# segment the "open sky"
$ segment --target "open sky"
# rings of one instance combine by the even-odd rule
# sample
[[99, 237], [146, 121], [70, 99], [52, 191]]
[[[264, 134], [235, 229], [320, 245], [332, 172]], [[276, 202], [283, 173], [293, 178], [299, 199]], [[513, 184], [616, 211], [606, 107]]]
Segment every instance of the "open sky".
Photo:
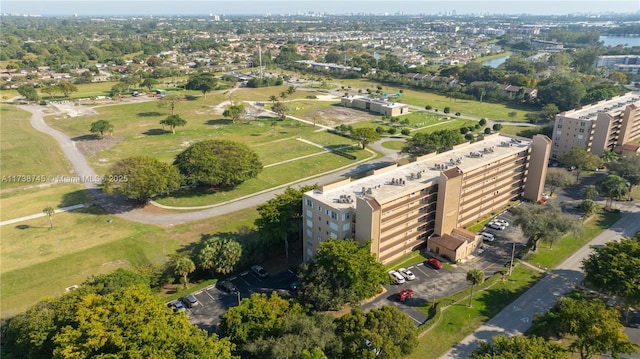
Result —
[[95, 0], [69, 0], [65, 1], [51, 0], [1, 0], [0, 5], [0, 14], [30, 14], [64, 16], [147, 15], [233, 15], [292, 14], [309, 12], [335, 14], [357, 13], [376, 14], [421, 14], [434, 15], [455, 12], [459, 14], [521, 14], [548, 15], [614, 13], [640, 13], [640, 2], [636, 0], [602, 0], [598, 1], [572, 0], [555, 1], [541, 0], [437, 0], [408, 1], [396, 0], [291, 0], [287, 1], [275, 0], [252, 1], [248, 0], [222, 1], [213, 0], [163, 1], [151, 0], [115, 1]]

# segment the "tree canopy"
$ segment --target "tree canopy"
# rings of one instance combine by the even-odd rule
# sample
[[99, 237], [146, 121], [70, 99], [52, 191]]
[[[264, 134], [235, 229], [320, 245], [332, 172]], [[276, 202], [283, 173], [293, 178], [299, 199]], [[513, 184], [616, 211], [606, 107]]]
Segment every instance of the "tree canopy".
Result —
[[242, 104], [238, 104], [236, 105], [231, 105], [226, 108], [223, 113], [223, 117], [224, 116], [228, 118], [231, 118], [232, 122], [232, 123], [236, 123], [242, 116], [246, 107]]
[[207, 140], [194, 143], [176, 157], [174, 164], [189, 181], [212, 187], [233, 187], [249, 179], [256, 177], [263, 167], [258, 155], [247, 146], [243, 144], [227, 140]]
[[167, 107], [170, 111], [170, 115], [174, 115], [177, 105], [186, 100], [185, 95], [177, 92], [169, 92], [163, 97], [158, 101], [158, 107]]
[[374, 130], [376, 129], [369, 127], [364, 127], [362, 128], [356, 128], [351, 131], [351, 137], [358, 141], [364, 150], [369, 143], [379, 140], [381, 138], [379, 134]]
[[517, 335], [512, 337], [500, 336], [493, 337], [493, 343], [488, 343], [481, 340], [478, 344], [478, 348], [473, 351], [471, 355], [471, 359], [537, 359], [541, 358], [550, 359], [568, 359], [569, 356], [566, 350], [560, 345], [552, 341], [537, 336], [529, 337], [521, 335]]
[[186, 316], [175, 314], [156, 298], [142, 278], [125, 270], [119, 270], [112, 274], [90, 278], [76, 290], [55, 298], [47, 299], [31, 307], [27, 311], [9, 319], [2, 328], [2, 357], [42, 359], [59, 358], [123, 358], [195, 358], [199, 357], [232, 358], [231, 352], [235, 347], [226, 339], [219, 339], [216, 335], [208, 336], [206, 332], [191, 324]]
[[611, 172], [625, 179], [629, 184], [629, 192], [631, 193], [634, 186], [640, 185], [640, 156], [625, 156], [620, 158], [615, 162], [607, 163], [607, 166]]
[[207, 93], [215, 89], [217, 85], [217, 80], [212, 73], [200, 73], [191, 76], [188, 80], [185, 86], [186, 89], [199, 91], [203, 94], [203, 98], [206, 98], [206, 93]]
[[301, 301], [312, 305], [319, 310], [338, 309], [346, 303], [354, 303], [374, 295], [380, 291], [382, 284], [388, 283], [389, 279], [384, 266], [376, 260], [370, 251], [370, 247], [368, 243], [361, 246], [353, 240], [330, 239], [321, 243], [319, 248], [313, 259], [305, 264], [299, 276], [301, 290], [299, 295]]
[[90, 132], [93, 133], [99, 133], [100, 137], [104, 137], [104, 132], [108, 132], [111, 133], [115, 126], [108, 121], [106, 120], [99, 120], [92, 123], [91, 122]]
[[173, 134], [175, 134], [175, 127], [178, 126], [185, 126], [187, 122], [187, 121], [178, 115], [171, 115], [166, 118], [160, 121], [160, 124], [164, 126], [169, 126]]
[[622, 198], [626, 196], [628, 192], [628, 186], [624, 178], [616, 175], [609, 175], [599, 183], [598, 192], [603, 196], [607, 198], [606, 207], [612, 207], [614, 199], [618, 199]]
[[583, 98], [586, 94], [586, 88], [579, 80], [574, 77], [563, 75], [558, 75], [542, 81], [538, 84], [538, 99], [543, 104], [555, 104], [560, 111], [565, 111], [579, 107]]
[[254, 223], [262, 239], [264, 240], [263, 245], [267, 248], [280, 241], [284, 241], [288, 259], [288, 250], [289, 238], [299, 239], [301, 235], [302, 207], [302, 194], [312, 189], [316, 186], [303, 186], [297, 189], [289, 187], [282, 193], [260, 205], [257, 209], [259, 216]]
[[568, 152], [561, 156], [558, 160], [559, 162], [568, 167], [574, 167], [574, 172], [576, 176], [576, 182], [578, 182], [580, 178], [581, 173], [585, 170], [592, 170], [598, 168], [602, 166], [602, 161], [599, 157], [583, 148], [578, 147], [574, 147]]
[[166, 193], [177, 189], [180, 185], [180, 176], [178, 170], [173, 166], [169, 164], [148, 156], [134, 156], [119, 161], [111, 167], [105, 176], [102, 185], [103, 190], [107, 193], [115, 193], [133, 198], [140, 203], [147, 203], [154, 195]]
[[197, 257], [200, 267], [204, 269], [209, 269], [216, 273], [223, 274], [227, 274], [232, 272], [236, 265], [240, 260], [242, 256], [242, 246], [237, 241], [227, 238], [221, 238], [217, 236], [210, 236], [206, 235], [202, 244], [197, 253]]
[[426, 133], [420, 132], [415, 134], [414, 136], [407, 140], [407, 144], [402, 150], [403, 153], [407, 153], [413, 156], [420, 156], [434, 152], [443, 152], [451, 147], [464, 142], [464, 139], [458, 130], [441, 130], [430, 133]]
[[336, 320], [338, 336], [342, 338], [343, 344], [342, 358], [379, 358], [399, 359], [405, 357], [413, 351], [418, 344], [417, 339], [416, 328], [412, 320], [395, 306], [384, 306], [378, 309], [373, 309], [365, 313], [358, 308]]
[[623, 238], [617, 241], [612, 241], [608, 242], [602, 246], [594, 247], [592, 253], [582, 262], [585, 275], [584, 283], [588, 286], [603, 292], [612, 294], [619, 298], [627, 307], [640, 305], [640, 232], [633, 238]]
[[534, 321], [533, 332], [542, 333], [560, 338], [566, 337], [569, 341], [569, 350], [578, 353], [581, 359], [588, 359], [609, 352], [615, 355], [622, 353], [631, 353], [638, 350], [638, 346], [632, 343], [624, 332], [624, 328], [620, 322], [620, 313], [614, 308], [608, 308], [601, 300], [581, 297], [578, 293], [572, 296], [561, 298], [555, 308]]
[[529, 238], [529, 244], [535, 252], [539, 241], [549, 243], [550, 246], [561, 239], [564, 235], [570, 232], [578, 232], [581, 228], [579, 219], [576, 216], [564, 213], [558, 206], [550, 205], [524, 204], [511, 208], [510, 210], [516, 218], [513, 224], [520, 227], [524, 235]]
[[571, 176], [567, 170], [560, 168], [549, 168], [546, 176], [545, 185], [549, 188], [550, 196], [554, 194], [557, 188], [562, 188], [567, 187], [573, 184], [573, 180]]

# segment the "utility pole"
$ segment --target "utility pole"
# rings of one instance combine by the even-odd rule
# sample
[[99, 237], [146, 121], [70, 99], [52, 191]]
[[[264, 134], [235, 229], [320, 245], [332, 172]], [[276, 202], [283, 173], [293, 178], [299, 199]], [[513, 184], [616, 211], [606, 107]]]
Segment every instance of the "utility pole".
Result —
[[510, 267], [508, 273], [509, 277], [511, 275], [513, 267], [514, 256], [515, 252], [515, 247], [516, 243], [514, 242], [512, 242], [512, 251], [510, 263]]
[[261, 45], [259, 45], [259, 67], [260, 65], [259, 72], [259, 76], [261, 80], [263, 77], [262, 66], [261, 49]]
[[241, 301], [240, 294], [239, 290], [235, 292], [237, 293], [237, 294], [238, 306], [239, 306]]

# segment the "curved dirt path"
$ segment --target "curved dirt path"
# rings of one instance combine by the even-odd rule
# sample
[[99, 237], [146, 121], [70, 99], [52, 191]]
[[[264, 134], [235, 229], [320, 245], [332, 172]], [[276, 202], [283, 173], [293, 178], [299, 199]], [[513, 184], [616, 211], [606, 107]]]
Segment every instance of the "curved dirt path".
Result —
[[[116, 198], [104, 195], [95, 181], [82, 181], [84, 185], [92, 194], [96, 198], [96, 202], [106, 210], [121, 218], [140, 223], [162, 225], [172, 225], [190, 222], [217, 216], [262, 204], [278, 194], [283, 193], [287, 186], [298, 186], [329, 183], [369, 169], [395, 163], [397, 156], [396, 151], [385, 150], [380, 146], [375, 148], [383, 153], [384, 157], [346, 167], [328, 174], [310, 178], [306, 178], [248, 196], [218, 204], [214, 207], [203, 210], [188, 212], [159, 213], [155, 211], [148, 211], [135, 205], [130, 201], [123, 198]], [[64, 154], [70, 162], [76, 176], [83, 178], [97, 178], [97, 174], [89, 164], [83, 154], [76, 148], [75, 143], [69, 136], [48, 126], [44, 120], [45, 114], [41, 105], [20, 105], [19, 108], [31, 113], [30, 123], [34, 129], [52, 136], [60, 145]]]

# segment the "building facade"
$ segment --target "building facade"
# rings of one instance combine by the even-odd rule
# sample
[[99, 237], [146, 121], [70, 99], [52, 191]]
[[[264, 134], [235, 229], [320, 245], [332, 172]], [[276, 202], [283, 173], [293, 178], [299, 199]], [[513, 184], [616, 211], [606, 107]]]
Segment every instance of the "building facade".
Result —
[[543, 192], [544, 180], [552, 142], [546, 136], [536, 135], [533, 140], [494, 134], [476, 142], [461, 144], [444, 153], [425, 155], [406, 165], [400, 166], [395, 165], [373, 171], [369, 176], [355, 180], [348, 179], [319, 187], [303, 194], [303, 231], [304, 261], [311, 259], [322, 242], [332, 238], [342, 239], [353, 238], [362, 244], [371, 241], [371, 251], [381, 263], [389, 263], [426, 244], [429, 237], [450, 235], [459, 238], [468, 238], [470, 243], [463, 246], [467, 252], [474, 249], [479, 240], [474, 234], [469, 235], [463, 227], [503, 208], [512, 201], [522, 198], [537, 201]]
[[567, 111], [556, 115], [553, 132], [553, 144], [551, 157], [557, 159], [575, 147], [579, 147], [600, 156], [607, 150], [613, 150], [640, 138], [640, 92], [631, 92], [624, 95], [605, 100], [573, 110]]
[[388, 116], [397, 116], [409, 113], [409, 107], [405, 104], [391, 102], [385, 99], [379, 99], [356, 95], [351, 95], [340, 98], [342, 106], [360, 109]]

